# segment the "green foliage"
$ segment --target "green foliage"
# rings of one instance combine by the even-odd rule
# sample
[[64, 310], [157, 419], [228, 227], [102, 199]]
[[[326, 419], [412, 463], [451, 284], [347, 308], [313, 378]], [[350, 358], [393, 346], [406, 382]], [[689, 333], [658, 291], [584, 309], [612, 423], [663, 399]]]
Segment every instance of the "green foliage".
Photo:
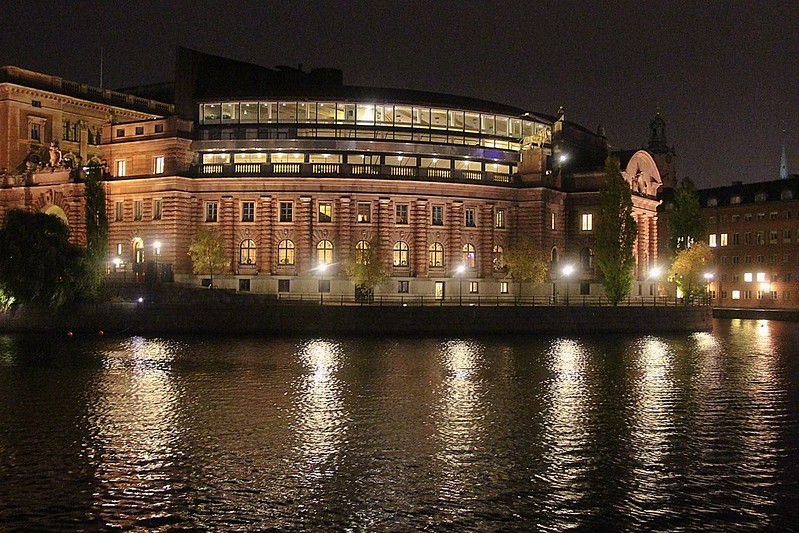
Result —
[[637, 234], [637, 226], [632, 213], [632, 194], [628, 183], [623, 179], [620, 168], [620, 163], [617, 157], [609, 155], [605, 163], [606, 182], [600, 193], [600, 209], [597, 219], [595, 234], [596, 261], [604, 276], [603, 281], [605, 292], [612, 304], [616, 305], [631, 292], [633, 280], [633, 268], [635, 264], [633, 248]]
[[104, 276], [106, 256], [108, 247], [108, 221], [106, 211], [105, 193], [102, 183], [103, 176], [101, 166], [89, 167], [85, 184], [85, 198], [86, 202], [85, 213], [87, 233], [87, 251], [90, 271], [98, 286]]
[[364, 250], [353, 250], [353, 253], [347, 259], [345, 263], [345, 271], [347, 275], [356, 286], [369, 292], [389, 278], [390, 274], [389, 268], [381, 260], [381, 242], [376, 236], [368, 241], [368, 247]]
[[11, 209], [6, 215], [4, 227], [0, 231], [0, 288], [7, 295], [22, 303], [30, 303], [57, 308], [80, 297], [90, 295], [96, 286], [95, 279], [91, 272], [91, 263], [85, 249], [69, 243], [69, 228], [56, 216]]
[[708, 281], [704, 276], [713, 259], [713, 253], [710, 247], [702, 241], [696, 241], [688, 248], [678, 251], [670, 269], [670, 277], [675, 281], [682, 292], [686, 302], [702, 297]]
[[668, 219], [670, 232], [669, 245], [673, 255], [690, 247], [691, 243], [701, 241], [704, 235], [704, 226], [698, 194], [692, 181], [688, 178], [684, 178], [675, 190], [674, 201], [674, 208], [669, 215]]
[[522, 238], [511, 245], [504, 255], [504, 261], [507, 268], [507, 277], [508, 277], [520, 282], [525, 281], [530, 281], [534, 283], [541, 283], [545, 281], [549, 268], [549, 254], [539, 246], [532, 240], [527, 238]]
[[5, 312], [9, 310], [15, 302], [15, 298], [9, 294], [8, 294], [2, 289], [0, 289], [0, 311]]
[[214, 274], [220, 273], [229, 266], [230, 261], [225, 252], [225, 245], [223, 236], [216, 229], [208, 227], [200, 227], [197, 231], [192, 241], [188, 252], [191, 258], [193, 265], [193, 270], [195, 274], [202, 274], [209, 273], [211, 278], [211, 285], [213, 288], [213, 278]]

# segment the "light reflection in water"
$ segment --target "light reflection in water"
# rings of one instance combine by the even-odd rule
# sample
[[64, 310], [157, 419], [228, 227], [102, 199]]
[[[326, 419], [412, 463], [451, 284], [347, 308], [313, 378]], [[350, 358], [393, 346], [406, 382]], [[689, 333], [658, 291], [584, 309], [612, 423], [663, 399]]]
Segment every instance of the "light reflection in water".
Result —
[[306, 370], [300, 390], [298, 430], [300, 445], [300, 450], [306, 466], [312, 470], [306, 474], [312, 477], [316, 476], [331, 475], [335, 473], [337, 456], [347, 428], [347, 417], [343, 406], [341, 384], [336, 374], [341, 364], [342, 356], [341, 346], [337, 343], [316, 339], [305, 343], [299, 350], [299, 357]]
[[[99, 482], [93, 500], [104, 503], [95, 510], [108, 527], [121, 527], [136, 524], [136, 520], [152, 520], [167, 514], [169, 492], [176, 488], [173, 479], [166, 473], [180, 453], [178, 439], [180, 434], [179, 403], [181, 392], [172, 381], [170, 366], [177, 347], [174, 343], [157, 339], [134, 337], [116, 351], [106, 353], [105, 369], [98, 381], [96, 401], [90, 404], [89, 422], [92, 439], [87, 445], [85, 451], [89, 459], [96, 464], [96, 477]], [[151, 510], [146, 516], [136, 516], [136, 510], [143, 502], [151, 502], [154, 498], [162, 501], [161, 510]]]

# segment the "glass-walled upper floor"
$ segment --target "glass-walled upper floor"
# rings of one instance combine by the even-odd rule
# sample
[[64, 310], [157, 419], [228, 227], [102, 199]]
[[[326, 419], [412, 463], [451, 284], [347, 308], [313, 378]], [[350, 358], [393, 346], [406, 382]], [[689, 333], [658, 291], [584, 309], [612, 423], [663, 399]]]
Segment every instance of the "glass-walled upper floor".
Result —
[[307, 124], [365, 127], [402, 128], [418, 130], [435, 130], [460, 134], [496, 137], [520, 141], [525, 137], [535, 136], [550, 139], [551, 129], [547, 124], [528, 118], [457, 109], [449, 109], [426, 106], [343, 102], [276, 101], [233, 101], [200, 104], [199, 115], [201, 125], [230, 124]]

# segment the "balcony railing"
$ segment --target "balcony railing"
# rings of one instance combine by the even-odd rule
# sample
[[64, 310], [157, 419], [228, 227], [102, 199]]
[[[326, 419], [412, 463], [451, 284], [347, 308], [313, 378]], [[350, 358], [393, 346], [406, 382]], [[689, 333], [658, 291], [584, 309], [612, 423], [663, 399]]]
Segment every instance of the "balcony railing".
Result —
[[372, 177], [390, 179], [396, 178], [429, 181], [464, 181], [500, 185], [512, 185], [515, 181], [515, 175], [511, 175], [485, 171], [414, 167], [404, 166], [333, 163], [277, 163], [213, 163], [198, 165], [195, 170], [196, 176], [227, 176], [231, 177], [242, 176], [271, 176], [300, 175], [326, 177]]

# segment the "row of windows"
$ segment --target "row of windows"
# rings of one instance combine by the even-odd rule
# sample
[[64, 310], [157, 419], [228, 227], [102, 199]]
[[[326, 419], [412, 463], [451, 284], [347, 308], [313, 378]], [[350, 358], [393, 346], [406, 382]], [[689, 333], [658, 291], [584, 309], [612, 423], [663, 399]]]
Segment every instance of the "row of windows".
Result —
[[[120, 138], [126, 137], [130, 130], [129, 126], [128, 128], [117, 128], [115, 132], [115, 137]], [[133, 126], [133, 132], [135, 136], [145, 135], [145, 128], [142, 124], [141, 126]], [[164, 133], [164, 125], [159, 123], [154, 124], [153, 133]]]
[[[794, 232], [792, 229], [787, 228], [780, 230], [770, 230], [768, 233], [768, 244], [790, 243]], [[747, 232], [743, 233], [743, 245], [749, 245], [754, 244], [761, 245], [766, 244], [766, 231], [758, 231], [756, 232]], [[728, 238], [729, 234], [725, 233], [719, 234], [708, 234], [708, 243], [710, 247], [727, 246], [730, 242]], [[731, 235], [731, 245], [741, 245], [740, 233], [734, 233]], [[796, 231], [796, 238], [799, 242], [799, 228]]]
[[[729, 221], [733, 223], [737, 223], [741, 222], [741, 214], [735, 214], [728, 216], [727, 214], [718, 216], [713, 215], [708, 217], [708, 224], [712, 225], [717, 223], [717, 221], [721, 223], [727, 223], [729, 217]], [[766, 220], [766, 212], [759, 212], [757, 213], [745, 213], [743, 216], [743, 222], [750, 222], [754, 220], [761, 221]], [[787, 220], [793, 218], [793, 210], [783, 210], [781, 218]], [[768, 212], [768, 220], [778, 220], [781, 214], [777, 211]], [[799, 210], [797, 210], [796, 216], [799, 217]]]
[[[780, 193], [780, 200], [789, 200], [794, 198], [794, 192], [790, 189], [783, 189]], [[754, 201], [759, 203], [768, 201], [768, 193], [762, 191], [755, 194]], [[739, 205], [742, 201], [742, 197], [739, 195], [735, 195], [730, 198], [730, 205]], [[719, 205], [718, 198], [712, 197], [707, 199], [707, 207], [715, 207]]]
[[[164, 156], [154, 156], [152, 163], [152, 170], [153, 174], [163, 174], [165, 171], [165, 160]], [[127, 160], [121, 159], [116, 161], [115, 165], [116, 169], [116, 177], [123, 177], [127, 175]]]
[[469, 159], [457, 159], [433, 157], [421, 157], [401, 155], [315, 153], [258, 152], [225, 153], [202, 153], [202, 165], [220, 165], [233, 163], [237, 165], [284, 164], [341, 164], [345, 162], [351, 165], [359, 165], [376, 166], [383, 165], [400, 167], [472, 171], [485, 171], [500, 174], [514, 174], [518, 167], [514, 164], [504, 164], [500, 162], [486, 162]]
[[[756, 273], [748, 272], [743, 273], [743, 282], [773, 283], [782, 281], [783, 282], [789, 283], [793, 280], [799, 281], [799, 273], [794, 278], [794, 274], [790, 272], [773, 272], [769, 274], [764, 272], [758, 272]], [[741, 281], [741, 273], [722, 273], [720, 278], [722, 282], [728, 281], [737, 282]]]
[[[774, 300], [778, 299], [778, 291], [760, 290], [755, 291], [755, 296], [757, 300], [763, 300], [767, 299]], [[753, 292], [750, 290], [731, 290], [731, 299], [736, 300], [744, 299], [747, 300], [752, 299]], [[791, 299], [791, 295], [790, 291], [783, 291], [783, 299], [787, 301]], [[721, 299], [727, 299], [727, 291], [723, 290], [721, 293]], [[715, 297], [714, 293], [711, 297]]]
[[[356, 207], [356, 223], [368, 224], [372, 222], [372, 202], [357, 202]], [[331, 223], [333, 219], [333, 203], [329, 201], [318, 201], [317, 206], [317, 222], [322, 223]], [[280, 201], [278, 211], [278, 221], [282, 223], [289, 223], [294, 222], [294, 203], [290, 201]], [[394, 217], [395, 224], [405, 225], [409, 224], [410, 204], [395, 204]], [[241, 222], [255, 222], [255, 201], [242, 201], [241, 206]], [[207, 201], [205, 205], [205, 222], [218, 222], [218, 201]], [[432, 205], [430, 213], [432, 225], [444, 226], [444, 205]], [[464, 211], [464, 226], [469, 227], [477, 227], [477, 209], [467, 207]], [[494, 213], [494, 227], [501, 229], [506, 227], [506, 216], [504, 208], [495, 208]]]
[[549, 137], [549, 131], [546, 125], [531, 120], [501, 115], [466, 111], [462, 110], [387, 104], [330, 102], [306, 102], [289, 101], [285, 102], [233, 102], [200, 104], [200, 124], [268, 123], [291, 124], [326, 124], [374, 126], [393, 128], [411, 128], [473, 133], [518, 139], [543, 133]]
[[[730, 262], [734, 265], [741, 264], [741, 256], [736, 255], [729, 257], [725, 255], [714, 261], [714, 263], [718, 263], [725, 265]], [[768, 256], [768, 264], [776, 264], [780, 257], [776, 254], [772, 254]], [[782, 263], [790, 263], [792, 260], [792, 254], [786, 253], [782, 255]], [[763, 254], [754, 256], [755, 263], [764, 264], [766, 258]], [[753, 256], [749, 255], [743, 255], [743, 264], [751, 264], [753, 261]], [[797, 254], [797, 262], [799, 262], [799, 254]]]
[[[397, 294], [408, 294], [410, 291], [410, 280], [397, 280]], [[283, 293], [291, 292], [291, 279], [278, 279], [278, 292]], [[330, 293], [330, 279], [320, 279], [318, 282], [318, 293]], [[480, 281], [468, 281], [468, 290], [469, 294], [479, 294]], [[509, 294], [509, 282], [505, 281], [499, 281], [499, 294]], [[249, 279], [239, 279], [239, 291], [250, 291]], [[440, 290], [437, 286], [437, 295], [440, 294]], [[442, 284], [445, 282], [438, 282], [437, 283]], [[443, 298], [443, 293], [440, 297]]]
[[[162, 220], [163, 203], [162, 199], [154, 199], [152, 202], [152, 220]], [[134, 200], [133, 205], [133, 220], [138, 221], [143, 219], [143, 200]], [[114, 221], [124, 221], [124, 203], [121, 201], [116, 201], [115, 204]]]

